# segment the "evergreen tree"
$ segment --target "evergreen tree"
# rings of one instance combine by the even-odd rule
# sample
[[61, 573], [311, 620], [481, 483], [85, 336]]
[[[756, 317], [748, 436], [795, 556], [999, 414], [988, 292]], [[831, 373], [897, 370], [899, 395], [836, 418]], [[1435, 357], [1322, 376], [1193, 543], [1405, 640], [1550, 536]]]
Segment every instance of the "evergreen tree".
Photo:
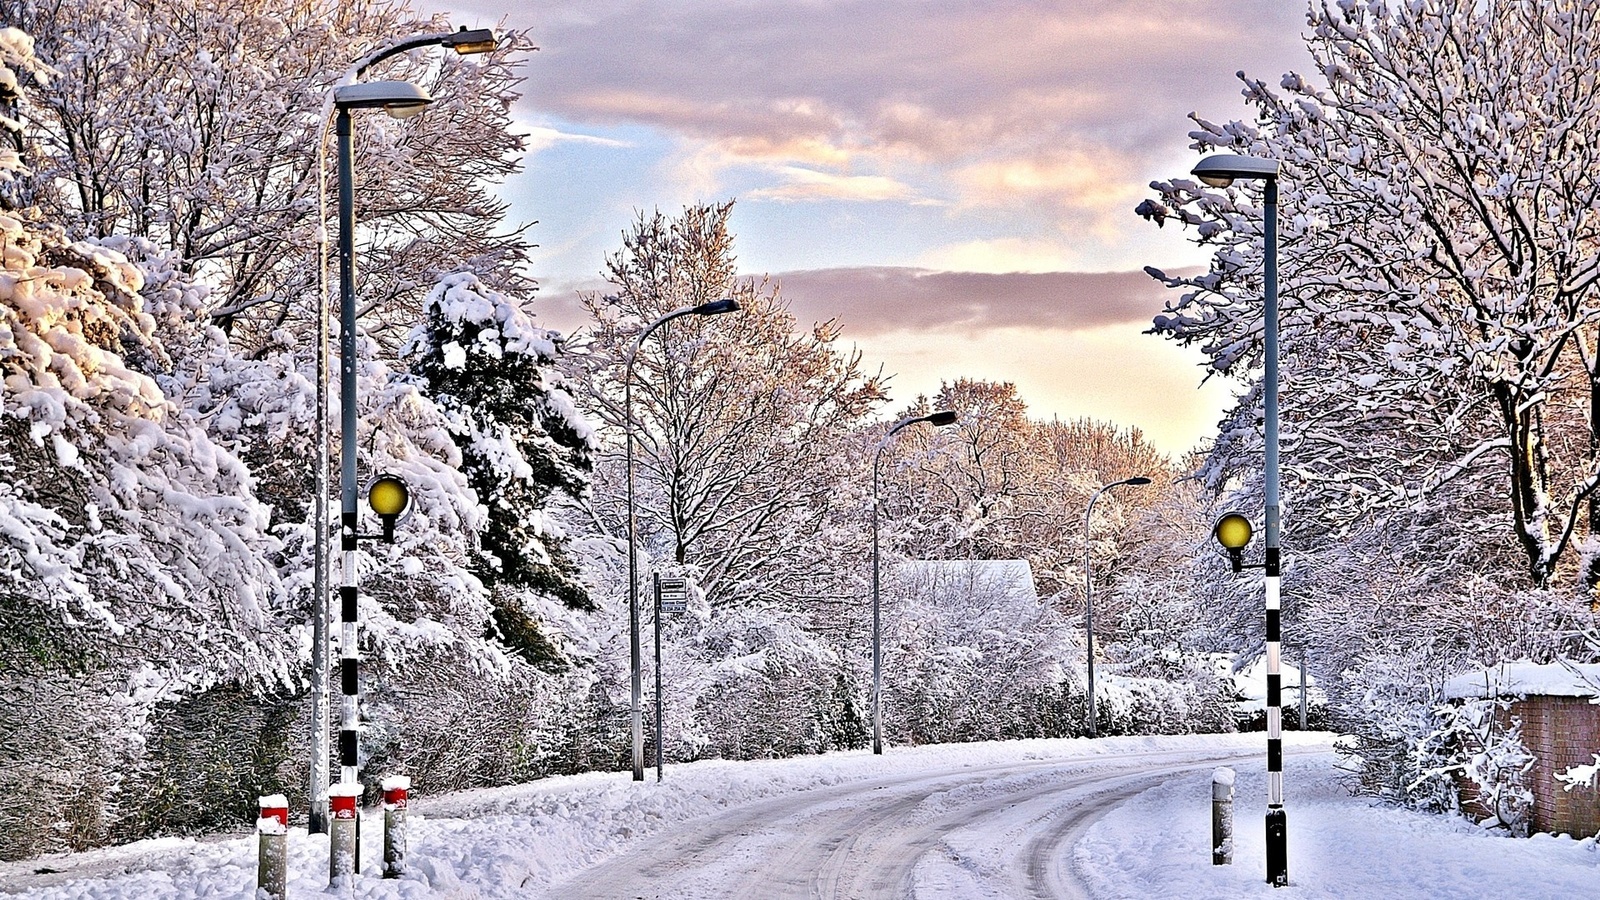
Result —
[[531, 660], [549, 659], [556, 655], [515, 595], [529, 590], [578, 610], [594, 608], [567, 549], [565, 534], [548, 512], [552, 500], [583, 498], [587, 493], [592, 447], [592, 428], [577, 412], [563, 377], [556, 369], [559, 334], [540, 328], [506, 296], [486, 287], [474, 274], [462, 273], [445, 277], [426, 298], [424, 322], [412, 333], [407, 349], [414, 371], [446, 418], [450, 434], [461, 454], [461, 471], [487, 513], [472, 570], [495, 597], [495, 620], [501, 637]]

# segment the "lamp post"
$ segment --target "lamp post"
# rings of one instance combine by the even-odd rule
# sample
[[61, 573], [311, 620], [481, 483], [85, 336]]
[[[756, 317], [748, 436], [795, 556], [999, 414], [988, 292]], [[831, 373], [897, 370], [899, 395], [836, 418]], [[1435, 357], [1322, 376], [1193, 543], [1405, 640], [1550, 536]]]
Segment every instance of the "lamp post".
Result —
[[[341, 703], [339, 741], [340, 786], [348, 793], [358, 784], [359, 675], [357, 546], [358, 538], [356, 431], [356, 313], [354, 279], [354, 216], [351, 109], [382, 108], [400, 116], [413, 115], [432, 99], [421, 88], [405, 82], [385, 81], [342, 86], [334, 89], [339, 176], [340, 371], [341, 439], [341, 511], [340, 530], [342, 558], [340, 657]], [[359, 818], [347, 829], [343, 827], [334, 835], [329, 878], [335, 881], [359, 871]], [[352, 808], [338, 814], [356, 816]]]
[[[308, 824], [309, 833], [327, 833], [328, 825], [329, 750], [327, 740], [329, 724], [328, 683], [328, 607], [329, 591], [327, 542], [331, 531], [328, 504], [328, 474], [330, 469], [328, 399], [329, 317], [326, 269], [326, 230], [320, 227], [326, 222], [326, 130], [318, 137], [319, 245], [316, 364], [316, 425], [317, 460], [314, 475], [314, 543], [312, 683], [310, 791], [311, 807]], [[400, 38], [355, 61], [326, 96], [319, 123], [328, 122], [340, 87], [351, 85], [370, 67], [397, 54], [424, 46], [443, 45], [466, 55], [496, 50], [499, 41], [491, 29], [462, 30], [455, 32], [427, 33]], [[341, 166], [341, 196], [343, 188], [346, 166]], [[341, 231], [341, 242], [352, 232], [353, 228]], [[341, 243], [341, 264], [345, 256]], [[341, 153], [349, 149], [341, 143]]]
[[1108, 484], [1095, 491], [1088, 502], [1085, 517], [1085, 593], [1086, 599], [1085, 622], [1088, 687], [1088, 735], [1092, 738], [1097, 736], [1095, 693], [1094, 645], [1092, 590], [1092, 543], [1090, 539], [1090, 524], [1094, 505], [1100, 495], [1112, 488], [1120, 486], [1141, 486], [1150, 484], [1152, 479], [1142, 476], [1136, 476]]
[[1278, 349], [1277, 218], [1279, 164], [1277, 160], [1231, 155], [1213, 155], [1200, 161], [1191, 173], [1212, 187], [1227, 187], [1238, 179], [1264, 181], [1264, 389], [1264, 426], [1265, 574], [1268, 760], [1268, 811], [1266, 815], [1267, 881], [1275, 886], [1287, 885], [1286, 816], [1283, 806], [1282, 741], [1281, 735], [1280, 564]]
[[873, 682], [872, 695], [873, 753], [880, 756], [883, 752], [881, 718], [881, 616], [880, 593], [879, 500], [880, 467], [882, 454], [895, 435], [910, 425], [925, 422], [936, 427], [952, 424], [959, 418], [955, 411], [943, 410], [920, 416], [907, 417], [894, 425], [875, 448], [873, 464], [873, 497], [871, 523], [873, 548], [872, 561], [872, 648]]
[[639, 350], [650, 334], [669, 321], [688, 315], [707, 316], [739, 311], [740, 307], [736, 299], [726, 298], [693, 306], [676, 309], [658, 318], [641, 331], [627, 357], [624, 380], [624, 408], [629, 596], [632, 751], [632, 776], [634, 781], [644, 781], [644, 746], [642, 716], [642, 668], [639, 617], [634, 484], [634, 436], [631, 403], [633, 366]]

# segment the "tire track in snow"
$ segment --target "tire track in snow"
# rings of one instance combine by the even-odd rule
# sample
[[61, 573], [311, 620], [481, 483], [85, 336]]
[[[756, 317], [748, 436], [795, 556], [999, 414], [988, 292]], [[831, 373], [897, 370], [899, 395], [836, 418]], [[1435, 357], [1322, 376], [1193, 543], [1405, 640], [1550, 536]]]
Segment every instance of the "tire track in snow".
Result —
[[1260, 758], [1260, 753], [1197, 756], [1193, 751], [1139, 752], [1114, 758], [1038, 761], [902, 775], [806, 791], [736, 807], [658, 837], [554, 886], [549, 896], [637, 898], [770, 900], [774, 898], [898, 898], [922, 896], [987, 896], [1088, 897], [1070, 868], [1070, 848], [1083, 831], [1120, 802], [1178, 773]]

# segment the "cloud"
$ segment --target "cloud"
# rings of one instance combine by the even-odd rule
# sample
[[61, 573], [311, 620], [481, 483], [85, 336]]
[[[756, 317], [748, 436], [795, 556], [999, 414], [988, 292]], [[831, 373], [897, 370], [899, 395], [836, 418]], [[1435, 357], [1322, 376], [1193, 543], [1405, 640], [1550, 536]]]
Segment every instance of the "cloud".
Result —
[[[1123, 206], [1126, 198], [1075, 178], [1086, 158], [1100, 171], [1126, 177], [1181, 145], [1191, 109], [1215, 116], [1244, 115], [1235, 70], [1275, 76], [1305, 56], [1294, 36], [1304, 21], [1297, 4], [1273, 0], [1230, 0], [1222, 17], [1216, 0], [822, 0], [778, 4], [737, 0], [687, 0], [666, 5], [620, 0], [466, 0], [471, 10], [515, 16], [511, 24], [529, 27], [542, 50], [528, 62], [529, 102], [566, 122], [589, 126], [644, 125], [718, 148], [722, 167], [803, 165], [842, 178], [889, 178], [915, 187], [900, 199], [934, 197], [948, 184], [965, 210], [1037, 202], [1095, 217]], [[807, 189], [784, 181], [763, 187], [771, 198], [797, 199]], [[920, 182], [904, 169], [911, 165], [927, 168]]]
[[[847, 338], [926, 330], [978, 332], [1006, 328], [1083, 331], [1121, 324], [1142, 331], [1168, 300], [1167, 290], [1144, 272], [1005, 272], [940, 271], [906, 267], [856, 267], [784, 272], [769, 276], [801, 327], [837, 318]], [[586, 323], [576, 300], [578, 292], [605, 293], [613, 288], [596, 278], [577, 282], [546, 282], [534, 309], [546, 326], [571, 331]]]
[[871, 175], [849, 176], [835, 175], [795, 166], [781, 167], [780, 172], [787, 182], [779, 186], [757, 189], [745, 194], [746, 198], [755, 200], [802, 201], [813, 200], [879, 201], [896, 200], [916, 200], [916, 193], [910, 186], [887, 177]]
[[536, 153], [561, 143], [573, 143], [612, 148], [625, 148], [631, 146], [627, 142], [604, 137], [565, 132], [544, 125], [520, 124], [518, 130], [525, 135], [525, 144], [529, 153]]
[[788, 272], [774, 276], [797, 319], [803, 323], [838, 318], [848, 337], [918, 330], [985, 330], [1014, 327], [1074, 330], [1092, 329], [1118, 323], [1145, 324], [1164, 307], [1165, 289], [1143, 272], [1086, 273], [1062, 272], [1014, 273], [944, 272], [902, 267], [864, 267]]
[[1068, 261], [1076, 256], [1078, 248], [1064, 241], [1035, 238], [997, 238], [962, 242], [934, 248], [923, 253], [918, 261], [920, 267], [941, 271], [987, 273], [1035, 273], [1060, 272], [1069, 268]]

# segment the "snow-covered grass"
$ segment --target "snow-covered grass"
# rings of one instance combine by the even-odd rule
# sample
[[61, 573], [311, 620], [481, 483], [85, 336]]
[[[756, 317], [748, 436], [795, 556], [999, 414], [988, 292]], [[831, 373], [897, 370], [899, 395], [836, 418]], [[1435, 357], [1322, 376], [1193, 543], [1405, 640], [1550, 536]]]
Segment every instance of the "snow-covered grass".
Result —
[[[1098, 897], [1193, 898], [1252, 896], [1434, 898], [1553, 898], [1593, 896], [1600, 863], [1593, 841], [1543, 837], [1526, 840], [1504, 839], [1463, 822], [1384, 807], [1348, 795], [1327, 752], [1287, 757], [1291, 889], [1280, 895], [1265, 884], [1261, 822], [1264, 776], [1261, 763], [1239, 764], [1235, 865], [1214, 868], [1209, 851], [1210, 767], [1138, 795], [1091, 827], [1077, 846], [1075, 862]], [[750, 763], [708, 762], [668, 767], [664, 783], [632, 783], [627, 773], [593, 773], [502, 789], [472, 791], [415, 801], [409, 826], [411, 871], [401, 880], [378, 879], [379, 819], [368, 819], [362, 840], [366, 870], [353, 889], [361, 898], [526, 897], [640, 845], [646, 839], [757, 801], [815, 788], [906, 775], [1059, 759], [1091, 768], [1137, 752], [1191, 750], [1194, 760], [1263, 747], [1261, 734], [1006, 742], [890, 749], [883, 758], [860, 752]], [[254, 835], [214, 841], [158, 840], [76, 855], [0, 865], [0, 888], [31, 898], [112, 900], [249, 896], [255, 877]], [[290, 894], [307, 897], [327, 886], [327, 839], [295, 828], [289, 836]], [[1329, 736], [1289, 734], [1289, 746], [1314, 751], [1329, 744]], [[61, 870], [59, 874], [34, 875], [40, 867]]]
[[1430, 815], [1353, 797], [1325, 755], [1285, 756], [1290, 886], [1279, 890], [1265, 883], [1265, 766], [1237, 766], [1233, 865], [1210, 865], [1209, 773], [1175, 778], [1121, 806], [1092, 827], [1076, 849], [1076, 862], [1097, 897], [1199, 900], [1233, 900], [1245, 897], [1305, 898], [1455, 900], [1571, 900], [1600, 896], [1600, 857], [1593, 838], [1577, 840], [1540, 835], [1520, 840], [1482, 829], [1461, 818]]

